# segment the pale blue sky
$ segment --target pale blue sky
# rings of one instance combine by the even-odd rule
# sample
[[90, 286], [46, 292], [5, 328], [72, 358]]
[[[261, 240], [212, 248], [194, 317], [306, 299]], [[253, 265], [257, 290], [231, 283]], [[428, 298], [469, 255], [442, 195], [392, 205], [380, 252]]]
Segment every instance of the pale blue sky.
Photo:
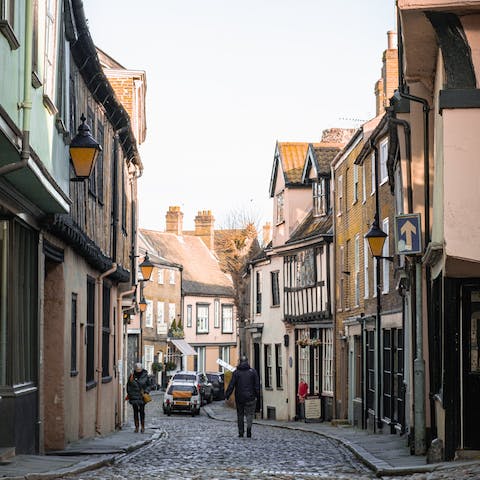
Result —
[[184, 214], [184, 227], [191, 229], [197, 210], [212, 210], [219, 226], [231, 210], [256, 210], [263, 221], [271, 219], [271, 201], [267, 195], [276, 141], [319, 141], [323, 129], [334, 127], [350, 127], [359, 125], [345, 119], [370, 119], [375, 113], [374, 84], [380, 76], [382, 54], [387, 45], [387, 31], [395, 29], [394, 0], [136, 0], [83, 0], [93, 42], [127, 68], [145, 70], [147, 77], [147, 140], [140, 149], [145, 170], [139, 182], [140, 227], [163, 230], [168, 205], [180, 205]]

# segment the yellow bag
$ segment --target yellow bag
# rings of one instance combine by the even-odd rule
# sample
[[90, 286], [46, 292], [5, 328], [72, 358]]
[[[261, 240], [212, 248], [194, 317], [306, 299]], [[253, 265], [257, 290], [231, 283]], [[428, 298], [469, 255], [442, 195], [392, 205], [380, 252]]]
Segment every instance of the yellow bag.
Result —
[[144, 392], [143, 395], [143, 400], [145, 404], [149, 403], [152, 399], [150, 394], [146, 392]]

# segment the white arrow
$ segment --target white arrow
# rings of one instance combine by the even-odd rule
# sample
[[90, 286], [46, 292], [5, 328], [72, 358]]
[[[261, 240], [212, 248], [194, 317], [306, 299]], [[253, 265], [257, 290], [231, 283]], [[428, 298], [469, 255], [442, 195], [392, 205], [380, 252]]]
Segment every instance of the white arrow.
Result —
[[406, 246], [405, 244], [405, 250], [412, 250], [412, 239], [413, 235], [415, 235], [417, 231], [416, 227], [411, 221], [407, 220], [402, 226], [400, 230], [401, 234], [406, 236], [405, 237]]

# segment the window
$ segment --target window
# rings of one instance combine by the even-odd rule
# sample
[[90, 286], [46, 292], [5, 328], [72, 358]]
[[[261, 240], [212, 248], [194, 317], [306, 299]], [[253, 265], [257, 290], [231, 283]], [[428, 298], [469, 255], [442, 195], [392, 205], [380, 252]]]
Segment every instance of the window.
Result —
[[151, 345], [144, 345], [144, 352], [145, 364], [144, 368], [146, 369], [148, 373], [152, 374], [152, 364], [154, 360], [154, 347]]
[[71, 364], [70, 368], [72, 374], [77, 372], [77, 294], [72, 292], [71, 303]]
[[[94, 166], [90, 176], [89, 175], [88, 181], [89, 193], [95, 196], [97, 187], [96, 182], [97, 179], [96, 174], [96, 170], [97, 166], [95, 161], [95, 166]], [[95, 115], [92, 109], [89, 106], [87, 109], [87, 123], [90, 129], [90, 131], [93, 137], [95, 131], [96, 123]]]
[[354, 164], [353, 169], [353, 203], [355, 203], [358, 201], [359, 185], [359, 178], [358, 169], [359, 171], [358, 165]]
[[169, 324], [171, 325], [176, 318], [176, 307], [175, 303], [169, 303]]
[[14, 32], [15, 8], [15, 0], [0, 0], [0, 33], [4, 35], [8, 42], [11, 50], [15, 50], [19, 48], [20, 44]]
[[[390, 264], [389, 260], [383, 259], [383, 288], [382, 293], [387, 294], [390, 288], [390, 281], [389, 283], [390, 275]], [[383, 221], [383, 230], [387, 236], [383, 246], [382, 255], [384, 257], [389, 257], [389, 218], [385, 218]]]
[[192, 305], [187, 305], [187, 327], [192, 327]]
[[145, 313], [145, 327], [153, 328], [153, 302], [150, 300], [146, 300], [147, 305]]
[[[343, 273], [340, 273], [339, 296], [339, 302], [338, 307], [339, 309], [343, 309], [345, 304], [345, 282]], [[344, 246], [340, 246], [340, 250], [339, 261], [340, 272], [346, 271], [345, 270], [345, 251]]]
[[197, 346], [199, 347], [195, 347], [197, 354], [195, 358], [195, 370], [198, 371], [202, 372], [206, 370], [206, 347], [202, 346]]
[[310, 287], [315, 285], [316, 278], [315, 265], [315, 254], [313, 248], [309, 248], [299, 252], [296, 256], [296, 287]]
[[[230, 364], [230, 347], [228, 346], [222, 346], [220, 347], [219, 348], [219, 355], [220, 359], [221, 359], [227, 363]], [[220, 367], [222, 372], [226, 371], [225, 370], [224, 367]]]
[[[44, 70], [44, 95], [49, 105], [47, 105], [52, 113], [56, 113], [53, 102], [55, 91], [55, 76], [56, 32], [56, 0], [46, 0], [45, 33], [45, 47]], [[94, 131], [92, 128], [92, 135]]]
[[[310, 383], [310, 347], [306, 346], [308, 347], [302, 348], [298, 348], [299, 375], [299, 379], [303, 379], [306, 383]], [[307, 328], [305, 329], [298, 329], [298, 339], [310, 339], [309, 329]]]
[[256, 273], [256, 282], [255, 286], [256, 296], [256, 311], [255, 309], [256, 314], [260, 314], [262, 311], [262, 289], [261, 282], [262, 278], [261, 273], [262, 272], [258, 271]]
[[208, 333], [209, 329], [209, 304], [197, 304], [197, 333]]
[[271, 345], [264, 345], [264, 373], [265, 377], [264, 380], [265, 384], [265, 388], [272, 388], [272, 350]]
[[346, 242], [344, 253], [345, 253], [344, 258], [344, 265], [343, 276], [345, 284], [344, 293], [344, 305], [346, 309], [350, 308], [350, 299], [351, 295], [350, 286], [350, 255], [351, 251], [350, 240], [349, 238]]
[[95, 381], [95, 309], [95, 281], [91, 278], [87, 278], [87, 310], [86, 333], [86, 381], [88, 385]]
[[233, 333], [233, 305], [222, 305], [222, 333]]
[[313, 196], [313, 212], [314, 216], [319, 216], [326, 215], [327, 211], [327, 201], [325, 185], [325, 180], [326, 179], [322, 178], [312, 184]]
[[272, 301], [272, 306], [279, 306], [280, 304], [279, 280], [279, 271], [273, 271], [275, 272], [271, 272], [271, 279]]
[[220, 328], [220, 301], [217, 299], [215, 299], [214, 304], [214, 328]]
[[343, 177], [341, 174], [338, 178], [337, 183], [337, 188], [338, 208], [338, 215], [341, 215], [343, 211]]
[[175, 270], [171, 269], [169, 271], [169, 283], [171, 284], [175, 284]]
[[333, 328], [326, 328], [322, 330], [323, 357], [322, 362], [322, 387], [323, 393], [333, 394]]
[[164, 284], [164, 269], [159, 269], [158, 272], [158, 284]]
[[368, 298], [369, 296], [369, 246], [368, 241], [365, 237], [364, 240], [364, 298]]
[[354, 246], [354, 272], [355, 278], [354, 276], [355, 300], [355, 306], [358, 306], [360, 302], [360, 237], [358, 233], [355, 237]]
[[164, 311], [164, 303], [159, 301], [157, 303], [157, 333], [158, 335], [165, 334], [166, 332], [165, 320]]
[[366, 201], [366, 171], [365, 164], [363, 164], [361, 169], [362, 179], [362, 202], [365, 203]]
[[354, 397], [362, 399], [362, 340], [360, 335], [354, 335], [354, 364], [355, 362], [354, 373], [355, 377], [354, 380]]
[[275, 344], [275, 353], [276, 375], [276, 388], [278, 389], [282, 389], [283, 387], [283, 370], [282, 349], [281, 344]]
[[110, 327], [110, 318], [111, 296], [111, 291], [110, 286], [104, 284], [103, 287], [102, 305], [103, 309], [102, 316], [102, 377], [105, 378], [110, 376], [110, 336], [111, 332]]
[[283, 191], [276, 195], [276, 224], [280, 224], [280, 223], [284, 222], [284, 193]]
[[376, 190], [376, 177], [375, 173], [376, 167], [376, 162], [375, 155], [376, 154], [372, 153], [371, 158], [371, 194], [374, 194]]
[[380, 159], [380, 184], [384, 184], [388, 179], [387, 161], [388, 159], [388, 140], [386, 139], [380, 143], [379, 153]]

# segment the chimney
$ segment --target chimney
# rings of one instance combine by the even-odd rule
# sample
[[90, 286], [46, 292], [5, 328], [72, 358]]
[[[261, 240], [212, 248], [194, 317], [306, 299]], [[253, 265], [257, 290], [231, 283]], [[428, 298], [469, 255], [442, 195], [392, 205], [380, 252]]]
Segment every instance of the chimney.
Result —
[[212, 251], [214, 250], [214, 218], [210, 210], [199, 211], [195, 219], [195, 236], [199, 236], [208, 248]]
[[181, 211], [179, 206], [170, 206], [168, 211], [166, 214], [166, 233], [173, 233], [176, 235], [181, 236], [183, 232], [183, 214]]
[[272, 239], [272, 227], [270, 222], [266, 222], [264, 226], [263, 227], [263, 239], [262, 237], [263, 245], [265, 246], [269, 244]]
[[387, 38], [388, 39], [387, 48], [383, 54], [383, 64], [381, 74], [381, 79], [375, 84], [375, 92], [377, 103], [376, 114], [380, 115], [384, 113], [385, 108], [389, 105], [389, 101], [398, 87], [399, 80], [398, 77], [398, 53], [396, 43], [396, 32], [392, 31], [387, 31]]

